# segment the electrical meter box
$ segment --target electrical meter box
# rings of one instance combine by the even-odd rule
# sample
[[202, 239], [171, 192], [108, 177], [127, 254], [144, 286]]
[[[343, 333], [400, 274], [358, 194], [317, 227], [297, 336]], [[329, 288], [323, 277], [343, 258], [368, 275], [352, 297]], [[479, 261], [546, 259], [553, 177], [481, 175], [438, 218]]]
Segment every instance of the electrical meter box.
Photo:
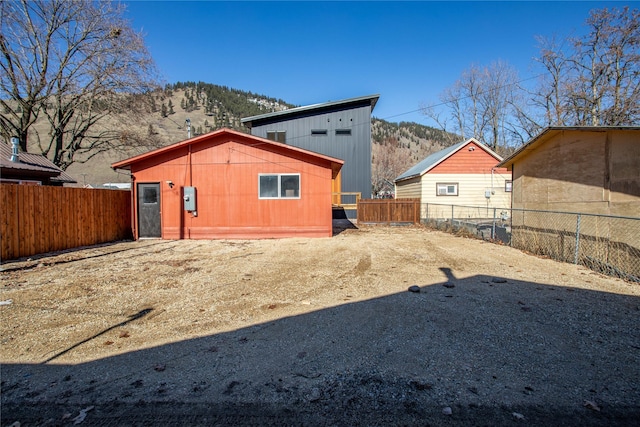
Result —
[[189, 211], [196, 211], [196, 187], [183, 187], [184, 210]]

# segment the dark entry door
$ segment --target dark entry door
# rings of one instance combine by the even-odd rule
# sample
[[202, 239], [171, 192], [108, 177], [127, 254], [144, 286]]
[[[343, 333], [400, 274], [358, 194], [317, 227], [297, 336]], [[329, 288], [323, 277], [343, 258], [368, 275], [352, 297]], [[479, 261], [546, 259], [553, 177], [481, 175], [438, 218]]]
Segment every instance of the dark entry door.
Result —
[[138, 209], [138, 233], [140, 238], [161, 237], [160, 204], [160, 183], [155, 183], [145, 184], [141, 183], [137, 185]]

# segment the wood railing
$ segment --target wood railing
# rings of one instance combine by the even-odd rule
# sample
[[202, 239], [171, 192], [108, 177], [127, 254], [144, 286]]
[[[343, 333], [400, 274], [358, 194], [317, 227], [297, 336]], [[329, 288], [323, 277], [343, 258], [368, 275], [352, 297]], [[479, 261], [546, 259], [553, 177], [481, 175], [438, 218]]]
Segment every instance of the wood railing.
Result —
[[[358, 202], [361, 200], [361, 192], [332, 192], [334, 206], [341, 207], [346, 210], [353, 210], [357, 209]], [[349, 202], [345, 202], [344, 199], [345, 197], [349, 199]]]

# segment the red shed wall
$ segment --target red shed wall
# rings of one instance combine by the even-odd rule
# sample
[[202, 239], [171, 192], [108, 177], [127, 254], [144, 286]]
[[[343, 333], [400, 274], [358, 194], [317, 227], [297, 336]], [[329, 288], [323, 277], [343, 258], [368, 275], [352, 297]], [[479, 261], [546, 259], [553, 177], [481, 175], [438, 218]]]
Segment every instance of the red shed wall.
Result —
[[[471, 142], [464, 147], [456, 152], [441, 163], [429, 171], [430, 174], [480, 174], [489, 172], [500, 162], [497, 159], [473, 142]], [[495, 171], [502, 174], [510, 174], [506, 168], [495, 169]], [[470, 146], [474, 148], [472, 151], [469, 150]]]
[[[161, 190], [161, 219], [162, 239], [263, 238], [303, 236], [314, 237], [332, 236], [331, 186], [331, 164], [315, 157], [266, 144], [251, 145], [233, 140], [218, 140], [214, 139], [161, 154], [131, 165], [136, 184], [159, 182]], [[300, 174], [300, 199], [262, 200], [258, 198], [258, 175], [263, 173]], [[182, 189], [185, 185], [196, 187], [197, 217], [183, 209]], [[173, 181], [174, 187], [170, 188], [166, 181]]]

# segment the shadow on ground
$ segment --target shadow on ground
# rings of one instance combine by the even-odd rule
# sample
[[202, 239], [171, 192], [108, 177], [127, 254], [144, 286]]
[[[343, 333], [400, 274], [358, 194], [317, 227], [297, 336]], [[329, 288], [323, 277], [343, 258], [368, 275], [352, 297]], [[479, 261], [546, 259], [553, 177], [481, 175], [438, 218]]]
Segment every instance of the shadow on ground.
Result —
[[346, 218], [340, 219], [332, 219], [332, 235], [335, 236], [347, 230], [353, 229], [357, 229], [357, 226], [350, 220]]
[[[404, 292], [366, 301], [351, 303], [219, 334], [177, 342], [76, 365], [65, 365], [53, 360], [38, 365], [6, 364], [2, 366], [2, 425], [72, 425], [85, 408], [84, 425], [492, 425], [572, 425], [589, 426], [634, 425], [640, 418], [640, 332], [637, 323], [640, 301], [634, 297], [480, 275], [459, 280], [444, 266], [448, 281], [420, 288], [418, 292]], [[70, 351], [83, 343], [68, 343]], [[526, 301], [521, 295], [537, 295]]]

